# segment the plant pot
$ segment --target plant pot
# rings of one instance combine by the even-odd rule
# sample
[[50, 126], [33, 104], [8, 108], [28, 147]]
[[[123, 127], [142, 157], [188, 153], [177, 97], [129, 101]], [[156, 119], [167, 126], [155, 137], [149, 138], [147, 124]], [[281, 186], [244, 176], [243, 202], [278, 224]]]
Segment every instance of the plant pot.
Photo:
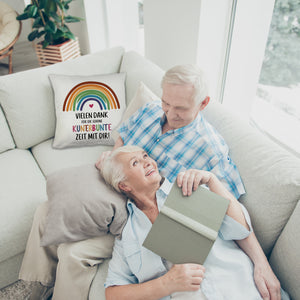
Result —
[[78, 38], [77, 39], [77, 36], [75, 40], [69, 40], [61, 44], [55, 45], [50, 45], [43, 49], [42, 45], [41, 43], [35, 44], [35, 48], [39, 63], [41, 67], [69, 60], [77, 57], [80, 56], [80, 50]]

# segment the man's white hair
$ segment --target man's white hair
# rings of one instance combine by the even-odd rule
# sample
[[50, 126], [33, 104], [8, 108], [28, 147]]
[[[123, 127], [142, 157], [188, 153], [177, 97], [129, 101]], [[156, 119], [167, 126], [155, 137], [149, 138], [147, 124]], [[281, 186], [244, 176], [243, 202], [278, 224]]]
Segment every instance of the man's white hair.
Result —
[[193, 97], [196, 104], [200, 104], [208, 95], [208, 86], [206, 78], [204, 72], [196, 65], [187, 64], [185, 65], [178, 65], [173, 67], [166, 72], [161, 83], [162, 89], [164, 84], [184, 85], [189, 84], [194, 85], [194, 93]]
[[118, 148], [112, 151], [111, 155], [106, 158], [101, 167], [101, 168], [100, 172], [106, 183], [112, 186], [116, 191], [121, 192], [119, 188], [119, 183], [125, 180], [126, 178], [124, 171], [123, 166], [117, 159], [118, 155], [122, 153], [129, 153], [133, 152], [144, 151], [143, 149], [137, 146], [133, 145], [127, 145]]

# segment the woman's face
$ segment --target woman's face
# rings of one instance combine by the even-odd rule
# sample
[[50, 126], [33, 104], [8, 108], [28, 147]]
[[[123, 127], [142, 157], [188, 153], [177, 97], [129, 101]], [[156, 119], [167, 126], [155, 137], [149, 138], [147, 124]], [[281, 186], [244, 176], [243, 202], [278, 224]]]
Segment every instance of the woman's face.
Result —
[[[136, 151], [138, 152], [120, 153], [116, 159], [123, 165], [123, 169], [126, 179], [120, 184], [125, 184], [130, 190], [126, 190], [128, 191], [145, 189], [149, 189], [152, 185], [155, 186], [159, 185], [161, 180], [161, 176], [159, 173], [156, 162], [151, 158], [148, 155], [145, 151]], [[122, 185], [119, 187], [124, 190]]]

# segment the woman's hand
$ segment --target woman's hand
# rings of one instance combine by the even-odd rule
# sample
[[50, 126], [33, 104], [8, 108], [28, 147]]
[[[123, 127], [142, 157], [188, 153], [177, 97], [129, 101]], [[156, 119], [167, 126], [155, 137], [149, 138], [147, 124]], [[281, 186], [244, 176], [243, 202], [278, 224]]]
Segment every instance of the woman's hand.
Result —
[[186, 291], [197, 291], [200, 287], [200, 285], [204, 277], [205, 269], [202, 265], [196, 264], [175, 264], [165, 275], [161, 277], [162, 282], [164, 286], [168, 289], [168, 293], [169, 295], [175, 292]]
[[177, 177], [177, 182], [178, 186], [182, 188], [183, 195], [185, 196], [189, 196], [191, 195], [193, 191], [197, 190], [198, 186], [202, 184], [208, 184], [211, 179], [215, 176], [213, 173], [206, 171], [194, 169], [190, 169], [186, 171], [184, 171], [179, 173]]

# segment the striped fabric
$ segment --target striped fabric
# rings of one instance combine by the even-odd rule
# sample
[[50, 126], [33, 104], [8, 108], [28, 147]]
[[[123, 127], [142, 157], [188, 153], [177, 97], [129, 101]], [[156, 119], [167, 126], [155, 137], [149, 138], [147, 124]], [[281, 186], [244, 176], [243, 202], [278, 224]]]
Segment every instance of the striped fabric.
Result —
[[125, 145], [130, 144], [138, 145], [146, 151], [157, 163], [161, 174], [167, 178], [170, 182], [174, 182], [179, 172], [190, 169], [200, 169], [213, 172], [225, 185], [230, 192], [237, 198], [245, 192], [239, 173], [234, 163], [229, 156], [229, 150], [227, 145], [224, 140], [216, 130], [208, 123], [200, 113], [194, 121], [187, 126], [161, 134], [162, 126], [166, 120], [160, 101], [154, 101], [145, 105], [120, 126], [119, 131]]

